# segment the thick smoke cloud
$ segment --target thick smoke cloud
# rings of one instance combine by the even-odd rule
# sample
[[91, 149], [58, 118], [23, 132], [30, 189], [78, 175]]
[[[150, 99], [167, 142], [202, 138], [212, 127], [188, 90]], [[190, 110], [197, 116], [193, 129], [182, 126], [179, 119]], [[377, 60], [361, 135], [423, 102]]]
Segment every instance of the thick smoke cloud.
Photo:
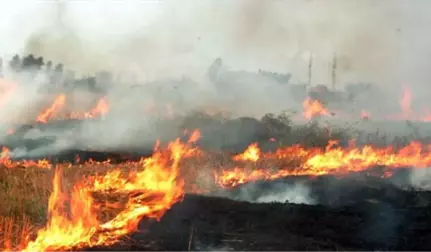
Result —
[[[271, 1], [225, 1], [130, 1], [126, 3], [115, 1], [64, 1], [41, 3], [22, 0], [20, 4], [11, 5], [5, 18], [17, 25], [2, 30], [7, 40], [5, 48], [10, 51], [15, 48], [24, 52], [31, 52], [59, 62], [83, 74], [88, 74], [98, 70], [108, 70], [118, 74], [134, 73], [142, 82], [187, 76], [195, 80], [207, 91], [205, 97], [215, 97], [205, 75], [208, 67], [216, 57], [221, 57], [231, 71], [244, 70], [255, 72], [260, 68], [267, 70], [293, 73], [292, 83], [306, 83], [309, 54], [313, 55], [312, 84], [331, 84], [331, 64], [335, 52], [338, 60], [337, 75], [337, 85], [341, 88], [345, 83], [362, 81], [375, 83], [383, 87], [393, 100], [399, 100], [401, 85], [410, 86], [418, 103], [427, 99], [425, 89], [430, 78], [427, 69], [430, 64], [428, 57], [431, 39], [427, 32], [429, 19], [425, 12], [430, 6], [429, 1], [385, 0], [377, 2], [369, 0], [344, 1], [340, 0], [323, 1], [303, 0]], [[247, 96], [237, 102], [244, 105], [245, 100], [267, 99], [261, 106], [249, 107], [257, 102], [248, 102], [246, 106], [249, 111], [261, 109], [271, 110], [293, 104], [283, 100], [293, 100], [286, 94], [282, 98], [269, 94], [262, 95], [261, 80], [250, 81], [251, 77], [241, 81], [247, 86]], [[285, 89], [275, 93], [288, 93]]]
[[146, 79], [160, 78], [169, 75], [200, 75], [216, 56], [220, 56], [234, 68], [250, 70], [261, 68], [277, 71], [292, 71], [296, 81], [306, 81], [306, 71], [310, 51], [315, 57], [313, 78], [315, 82], [330, 83], [330, 65], [334, 52], [339, 56], [339, 82], [369, 80], [393, 85], [398, 81], [421, 81], [418, 75], [427, 76], [423, 71], [430, 63], [422, 56], [429, 52], [430, 37], [427, 32], [428, 17], [424, 13], [430, 3], [426, 1], [383, 0], [378, 2], [368, 0], [348, 1], [337, 0], [327, 1], [299, 0], [277, 1], [194, 1], [130, 1], [126, 3], [115, 1], [67, 1], [40, 3], [23, 1], [3, 10], [17, 14], [23, 14], [21, 18], [8, 18], [16, 24], [14, 31], [21, 36], [11, 36], [11, 44], [18, 44], [18, 38], [25, 42], [21, 48], [25, 51], [43, 55], [54, 60], [61, 61], [73, 68], [85, 72], [101, 69], [138, 72]]
[[[369, 0], [346, 1], [338, 0], [324, 1], [302, 0], [272, 1], [230, 1], [226, 0], [216, 1], [130, 1], [126, 3], [118, 1], [79, 1], [35, 2], [22, 0], [2, 7], [0, 31], [4, 38], [3, 54], [9, 55], [15, 52], [32, 53], [63, 64], [84, 75], [100, 70], [106, 70], [116, 73], [134, 73], [142, 83], [164, 79], [163, 86], [187, 75], [202, 88], [181, 90], [185, 100], [194, 106], [205, 104], [218, 98], [205, 75], [208, 67], [216, 57], [221, 57], [231, 72], [243, 70], [255, 72], [260, 68], [267, 70], [293, 73], [292, 83], [306, 83], [309, 54], [313, 54], [313, 84], [330, 83], [330, 71], [333, 54], [338, 56], [338, 83], [342, 84], [353, 81], [372, 81], [387, 90], [398, 89], [402, 83], [411, 86], [415, 95], [423, 92], [416, 92], [419, 88], [424, 89], [429, 79], [427, 68], [430, 62], [425, 56], [429, 51], [430, 38], [427, 34], [428, 15], [424, 12], [430, 3], [426, 1], [383, 0], [378, 2]], [[272, 84], [250, 73], [238, 81], [244, 94], [230, 105], [238, 110], [238, 114], [260, 116], [266, 112], [277, 112], [295, 104], [287, 90], [271, 88]], [[112, 146], [131, 138], [130, 127], [148, 128], [144, 117], [139, 123], [129, 118], [102, 127], [105, 134], [115, 132], [116, 140], [98, 140], [105, 145]], [[135, 99], [130, 99], [130, 93], [113, 89], [108, 93], [112, 103], [118, 108], [126, 108], [116, 115], [125, 116], [127, 107], [133, 105]], [[155, 98], [156, 94], [149, 92], [140, 100]], [[82, 131], [95, 133], [84, 125]], [[83, 134], [82, 139], [91, 134]]]

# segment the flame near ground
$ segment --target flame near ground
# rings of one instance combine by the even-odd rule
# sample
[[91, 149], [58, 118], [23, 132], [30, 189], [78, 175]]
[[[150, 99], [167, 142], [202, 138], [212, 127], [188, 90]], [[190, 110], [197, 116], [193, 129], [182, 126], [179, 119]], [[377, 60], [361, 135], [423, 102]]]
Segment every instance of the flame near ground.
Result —
[[[53, 185], [53, 191], [49, 199], [48, 213], [49, 219], [45, 227], [38, 231], [36, 239], [25, 245], [21, 244], [23, 251], [40, 251], [78, 249], [84, 247], [113, 244], [124, 235], [136, 230], [138, 223], [143, 217], [159, 219], [173, 204], [181, 200], [184, 193], [183, 182], [178, 178], [179, 166], [179, 161], [193, 150], [186, 145], [177, 140], [169, 144], [165, 150], [157, 150], [152, 157], [141, 161], [142, 169], [123, 175], [121, 170], [117, 169], [110, 170], [105, 176], [93, 176], [82, 182], [74, 185], [70, 197], [61, 189], [61, 168], [56, 168]], [[103, 203], [97, 203], [94, 194], [105, 195], [115, 195], [127, 197], [127, 201], [117, 206], [122, 209], [113, 218], [104, 222], [98, 218], [99, 213], [104, 207]], [[65, 203], [69, 201], [68, 208]]]
[[[47, 160], [32, 163], [25, 161], [16, 162], [9, 159], [4, 149], [1, 160], [7, 169], [33, 166], [54, 170], [53, 188], [48, 205], [48, 220], [45, 226], [38, 230], [34, 238], [28, 234], [22, 237], [21, 242], [17, 247], [11, 247], [10, 242], [5, 241], [6, 250], [39, 251], [67, 250], [114, 244], [124, 236], [136, 230], [141, 219], [146, 218], [160, 219], [171, 206], [181, 200], [187, 189], [185, 184], [194, 184], [197, 179], [187, 165], [187, 159], [194, 159], [203, 167], [207, 167], [211, 156], [215, 154], [197, 149], [194, 144], [199, 138], [199, 131], [193, 131], [187, 143], [183, 143], [178, 139], [172, 142], [165, 148], [160, 148], [157, 143], [153, 156], [133, 163], [133, 168], [127, 170], [120, 166], [111, 166], [104, 175], [98, 174], [85, 177], [72, 186], [71, 191], [63, 190], [62, 181], [62, 165], [53, 167]], [[399, 150], [392, 147], [379, 148], [371, 146], [356, 147], [353, 143], [347, 148], [338, 147], [336, 142], [331, 142], [325, 149], [315, 148], [307, 148], [297, 145], [280, 148], [273, 152], [265, 153], [260, 150], [257, 144], [252, 144], [243, 153], [230, 157], [231, 165], [224, 167], [213, 167], [214, 184], [222, 188], [231, 188], [251, 181], [262, 180], [271, 180], [289, 176], [306, 175], [316, 176], [326, 174], [343, 174], [367, 170], [375, 166], [386, 166], [385, 176], [390, 176], [393, 170], [402, 167], [424, 168], [431, 166], [431, 145], [426, 145], [419, 142], [412, 142]], [[108, 208], [114, 212], [108, 217], [101, 217]], [[93, 164], [108, 167], [109, 162]], [[185, 169], [185, 175], [180, 174]]]
[[[11, 161], [8, 148], [3, 148], [0, 158], [1, 165], [7, 169], [36, 167], [46, 171], [54, 170], [53, 187], [48, 204], [48, 218], [45, 226], [35, 232], [31, 231], [30, 224], [23, 228], [19, 244], [12, 244], [9, 229], [4, 230], [4, 250], [40, 251], [67, 250], [110, 245], [119, 241], [124, 236], [136, 230], [141, 219], [146, 218], [160, 219], [171, 206], [180, 201], [187, 191], [201, 193], [220, 188], [227, 189], [253, 181], [264, 180], [273, 180], [285, 177], [302, 175], [313, 176], [328, 174], [342, 175], [347, 173], [365, 171], [376, 166], [386, 167], [383, 176], [390, 176], [395, 169], [404, 167], [423, 168], [431, 166], [431, 145], [413, 141], [405, 147], [397, 149], [391, 146], [379, 148], [370, 145], [358, 147], [353, 143], [348, 147], [339, 147], [336, 142], [330, 142], [326, 148], [309, 148], [298, 145], [282, 147], [273, 152], [263, 153], [257, 143], [251, 145], [241, 154], [226, 157], [230, 162], [217, 164], [210, 161], [219, 158], [219, 153], [205, 152], [194, 147], [193, 143], [199, 139], [199, 131], [194, 131], [186, 144], [177, 139], [164, 148], [156, 147], [152, 157], [129, 163], [132, 169], [126, 169], [121, 165], [114, 165], [107, 162], [99, 163], [90, 161], [87, 165], [105, 167], [109, 168], [108, 172], [83, 177], [67, 190], [63, 184], [63, 167], [70, 164], [53, 165], [47, 160], [29, 161]], [[104, 97], [100, 98], [96, 105], [87, 112], [65, 112], [67, 99], [65, 95], [57, 95], [51, 105], [42, 110], [34, 119], [41, 124], [54, 119], [82, 119], [102, 116], [108, 113], [108, 104]], [[304, 110], [303, 116], [308, 120], [320, 116], [326, 116], [333, 114], [318, 101], [308, 98], [303, 102]], [[411, 107], [411, 94], [406, 89], [400, 103], [403, 113], [399, 118], [412, 118], [423, 122], [425, 117], [417, 115]], [[197, 169], [208, 169], [213, 175], [211, 179], [214, 187], [206, 185], [200, 186], [196, 185], [199, 181]], [[7, 85], [4, 101], [16, 89], [13, 83]], [[190, 159], [200, 165], [195, 170], [186, 162]], [[104, 214], [109, 210], [110, 214]]]

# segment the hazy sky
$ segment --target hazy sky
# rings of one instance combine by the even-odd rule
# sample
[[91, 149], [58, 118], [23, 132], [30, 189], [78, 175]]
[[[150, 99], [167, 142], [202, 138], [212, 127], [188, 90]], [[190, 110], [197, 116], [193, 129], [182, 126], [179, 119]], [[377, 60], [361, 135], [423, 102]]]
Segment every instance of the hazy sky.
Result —
[[427, 15], [431, 7], [431, 1], [427, 0], [266, 0], [222, 0], [142, 1], [87, 0], [65, 1], [63, 5], [47, 0], [0, 1], [0, 33], [2, 37], [0, 53], [4, 55], [20, 51], [27, 51], [45, 55], [52, 60], [65, 62], [67, 66], [82, 71], [92, 71], [100, 69], [112, 69], [138, 72], [142, 77], [150, 79], [184, 74], [193, 76], [202, 74], [215, 57], [221, 56], [227, 65], [234, 69], [256, 70], [260, 68], [275, 71], [292, 71], [295, 81], [306, 81], [307, 62], [310, 51], [314, 56], [313, 83], [324, 83], [330, 81], [330, 65], [334, 51], [339, 57], [339, 81], [369, 80], [394, 85], [405, 82], [418, 87], [430, 86], [431, 76], [431, 15]]

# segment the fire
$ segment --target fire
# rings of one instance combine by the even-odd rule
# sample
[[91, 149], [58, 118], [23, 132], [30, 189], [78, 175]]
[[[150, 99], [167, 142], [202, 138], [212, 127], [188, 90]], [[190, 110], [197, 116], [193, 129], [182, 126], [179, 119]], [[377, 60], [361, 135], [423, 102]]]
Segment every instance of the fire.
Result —
[[2, 147], [2, 151], [0, 154], [0, 165], [7, 168], [23, 167], [25, 168], [30, 167], [34, 167], [46, 169], [50, 169], [51, 165], [48, 160], [44, 159], [39, 160], [35, 161], [31, 160], [15, 161], [11, 160], [10, 154], [10, 150], [6, 147]]
[[106, 115], [107, 114], [109, 110], [108, 105], [104, 97], [101, 97], [95, 107], [88, 112], [81, 113], [79, 112], [73, 112], [66, 116], [69, 119], [85, 119], [94, 118]]
[[241, 154], [237, 155], [233, 157], [233, 160], [238, 161], [242, 160], [243, 161], [251, 161], [256, 162], [260, 157], [261, 152], [259, 148], [257, 143], [253, 143]]
[[[200, 131], [196, 130], [192, 132], [188, 141], [190, 143], [195, 143], [199, 140], [201, 136]], [[184, 132], [187, 133], [187, 132], [188, 131]]]
[[[178, 138], [163, 148], [158, 141], [152, 156], [133, 163], [133, 169], [126, 169], [120, 165], [110, 165], [109, 161], [100, 163], [94, 162], [92, 167], [99, 165], [110, 168], [106, 174], [97, 174], [78, 181], [71, 189], [65, 191], [62, 185], [63, 175], [62, 166], [56, 166], [53, 181], [53, 188], [48, 205], [48, 220], [45, 226], [36, 233], [36, 237], [20, 245], [24, 251], [45, 251], [78, 249], [88, 247], [112, 245], [128, 234], [136, 230], [141, 219], [148, 218], [159, 220], [170, 207], [181, 200], [185, 192], [184, 179], [180, 174], [180, 164], [185, 158], [194, 157], [198, 154], [211, 155], [192, 146], [200, 137], [199, 130], [189, 133], [189, 140], [183, 143]], [[243, 153], [230, 157], [234, 164], [231, 168], [223, 166], [221, 170], [215, 169], [215, 183], [224, 188], [231, 188], [251, 181], [276, 179], [289, 176], [315, 176], [327, 174], [345, 174], [351, 172], [365, 171], [375, 166], [386, 166], [384, 176], [389, 176], [394, 169], [404, 167], [414, 167], [421, 168], [431, 166], [431, 146], [414, 141], [402, 148], [365, 146], [357, 147], [353, 141], [346, 147], [340, 147], [336, 141], [330, 141], [326, 148], [306, 147], [299, 145], [278, 148], [273, 152], [262, 152], [257, 143], [251, 144]], [[1, 164], [8, 167], [15, 166], [17, 161], [10, 161], [10, 151], [4, 147], [0, 157]], [[51, 166], [47, 161], [47, 168]], [[10, 250], [16, 249], [8, 246]]]
[[[62, 172], [60, 168], [56, 169], [53, 184], [53, 191], [49, 200], [49, 219], [47, 225], [37, 233], [37, 238], [30, 242], [23, 251], [41, 251], [75, 249], [100, 245], [109, 245], [118, 241], [122, 236], [134, 231], [142, 218], [153, 218], [159, 220], [172, 205], [181, 200], [184, 194], [183, 181], [178, 179], [180, 160], [189, 154], [192, 148], [187, 144], [182, 143], [178, 139], [168, 145], [166, 149], [156, 151], [151, 158], [141, 160], [142, 170], [134, 171], [124, 175], [121, 169], [113, 169], [105, 175], [95, 176], [86, 181], [75, 184], [69, 198], [61, 188], [61, 176]], [[123, 203], [111, 203], [98, 200], [97, 195], [114, 195], [119, 198], [124, 197], [129, 198]], [[119, 211], [114, 217], [108, 220], [100, 220], [99, 215], [102, 210], [113, 206]], [[196, 141], [197, 133], [195, 133], [188, 143]], [[65, 207], [67, 201], [70, 208]]]
[[[402, 167], [410, 167], [423, 168], [431, 166], [431, 145], [425, 145], [418, 142], [412, 142], [404, 148], [397, 150], [390, 146], [383, 148], [379, 148], [368, 145], [361, 147], [351, 146], [347, 148], [337, 147], [335, 142], [330, 142], [325, 150], [317, 148], [306, 148], [296, 145], [279, 149], [273, 153], [263, 153], [266, 162], [278, 163], [283, 162], [290, 164], [279, 169], [266, 168], [262, 168], [251, 170], [245, 168], [235, 167], [231, 169], [224, 169], [215, 174], [216, 183], [225, 188], [233, 187], [247, 182], [259, 180], [272, 180], [284, 177], [306, 175], [312, 176], [330, 174], [345, 174], [351, 172], [355, 172], [364, 171], [372, 167], [381, 166], [390, 167], [394, 169]], [[257, 160], [247, 159], [251, 162], [255, 162], [257, 167], [266, 165]], [[250, 150], [248, 150], [241, 155], [245, 155]], [[252, 144], [252, 148], [257, 147]]]
[[18, 226], [17, 220], [12, 217], [4, 217], [0, 216], [0, 234], [4, 237], [3, 244], [3, 251], [15, 251], [13, 243], [18, 245], [17, 249], [22, 250], [25, 243], [28, 242], [32, 229], [31, 223], [29, 219], [25, 217], [18, 219], [23, 224]]
[[42, 114], [39, 114], [36, 120], [38, 122], [45, 123], [49, 120], [55, 116], [56, 112], [63, 108], [63, 107], [65, 104], [66, 100], [66, 96], [63, 94], [56, 97], [52, 105], [41, 113]]
[[429, 109], [425, 107], [421, 112], [419, 112], [412, 108], [413, 95], [411, 91], [408, 87], [404, 87], [403, 90], [402, 95], [399, 102], [401, 113], [397, 115], [388, 116], [387, 119], [405, 120], [409, 120], [427, 122], [431, 121], [431, 114], [429, 113]]
[[309, 120], [317, 116], [324, 115], [329, 115], [329, 113], [328, 111], [319, 101], [315, 100], [311, 100], [310, 97], [307, 97], [303, 103], [304, 109], [304, 110], [303, 114], [305, 118]]
[[[63, 94], [56, 97], [50, 107], [46, 109], [38, 115], [36, 121], [40, 123], [45, 123], [55, 118], [59, 118], [59, 113], [63, 110], [66, 104], [66, 96]], [[109, 110], [108, 104], [103, 96], [94, 107], [94, 108], [87, 112], [72, 112], [63, 117], [67, 119], [83, 119], [94, 118], [106, 115]]]

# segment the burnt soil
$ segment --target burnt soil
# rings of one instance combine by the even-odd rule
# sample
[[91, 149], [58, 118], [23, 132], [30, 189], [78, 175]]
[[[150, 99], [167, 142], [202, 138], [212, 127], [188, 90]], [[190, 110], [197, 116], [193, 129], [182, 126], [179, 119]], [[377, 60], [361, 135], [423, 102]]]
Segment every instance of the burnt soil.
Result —
[[[88, 250], [170, 250], [174, 251], [185, 250], [335, 250], [431, 250], [431, 192], [406, 190], [383, 179], [369, 177], [369, 181], [357, 175], [343, 179], [327, 176], [311, 180], [312, 193], [321, 204], [313, 205], [282, 203], [253, 203], [212, 196], [194, 195], [186, 195], [183, 201], [176, 204], [159, 221], [147, 220], [142, 221], [140, 231], [123, 240], [120, 244], [106, 248], [93, 248]], [[254, 184], [257, 192], [275, 183], [291, 183], [288, 181], [262, 182]], [[240, 188], [227, 192], [235, 195]]]

